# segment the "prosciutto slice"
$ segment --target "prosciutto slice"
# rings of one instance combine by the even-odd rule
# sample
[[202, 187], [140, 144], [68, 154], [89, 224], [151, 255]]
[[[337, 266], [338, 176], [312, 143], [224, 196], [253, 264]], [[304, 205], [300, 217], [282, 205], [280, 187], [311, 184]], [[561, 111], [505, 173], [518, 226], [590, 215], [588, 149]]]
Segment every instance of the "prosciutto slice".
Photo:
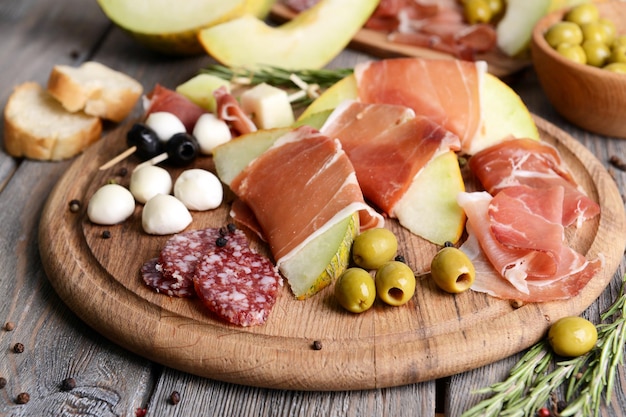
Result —
[[338, 140], [333, 140], [308, 126], [302, 126], [279, 138], [273, 146], [250, 163], [231, 183], [232, 190], [254, 215], [270, 248], [278, 267], [309, 242], [353, 213], [359, 211], [361, 229], [383, 226], [383, 217], [365, 203], [353, 167]]
[[356, 64], [355, 69], [359, 100], [365, 103], [380, 103], [402, 105], [410, 108], [418, 115], [426, 117], [459, 137], [463, 150], [470, 149], [471, 142], [478, 134], [482, 123], [480, 95], [480, 87], [483, 75], [487, 68], [484, 62], [471, 62], [455, 60], [442, 60], [411, 58], [399, 58]]
[[562, 219], [562, 223], [565, 227], [575, 224], [578, 228], [585, 221], [601, 213], [599, 205], [586, 195], [583, 189], [578, 185], [561, 158], [556, 148], [544, 142], [523, 138], [506, 140], [483, 150], [472, 156], [469, 161], [469, 167], [479, 181], [490, 194], [494, 195], [502, 190], [512, 186], [523, 185], [545, 189], [560, 186], [564, 188]]
[[460, 248], [470, 257], [477, 270], [476, 280], [471, 289], [506, 299], [517, 299], [529, 302], [543, 302], [569, 298], [576, 295], [599, 270], [602, 265], [601, 257], [590, 262], [566, 244], [564, 237], [564, 229], [560, 221], [564, 188], [540, 189], [521, 185], [504, 189], [493, 198], [488, 192], [460, 193], [458, 200], [467, 215], [467, 228], [469, 237]]
[[394, 213], [394, 207], [406, 192], [414, 179], [429, 162], [437, 156], [452, 149], [457, 151], [460, 146], [459, 138], [424, 116], [415, 116], [412, 110], [404, 106], [384, 104], [368, 104], [355, 101], [348, 101], [337, 107], [321, 130], [324, 134], [338, 139], [353, 165], [364, 196], [391, 217]]
[[257, 130], [257, 128], [250, 118], [243, 110], [234, 96], [228, 92], [225, 86], [221, 86], [213, 92], [217, 108], [216, 112], [219, 119], [227, 123], [231, 130], [233, 137], [253, 132]]
[[157, 84], [154, 88], [144, 99], [143, 103], [146, 117], [151, 113], [156, 112], [168, 112], [173, 114], [179, 118], [185, 127], [186, 131], [191, 134], [196, 123], [199, 117], [207, 111], [181, 94]]

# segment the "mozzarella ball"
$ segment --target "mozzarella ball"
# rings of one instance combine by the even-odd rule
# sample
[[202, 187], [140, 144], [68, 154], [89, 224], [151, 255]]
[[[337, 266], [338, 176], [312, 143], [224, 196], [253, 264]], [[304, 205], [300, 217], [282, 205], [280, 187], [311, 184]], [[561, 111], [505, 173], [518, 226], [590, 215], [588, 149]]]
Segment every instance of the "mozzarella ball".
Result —
[[201, 115], [194, 126], [193, 135], [197, 140], [199, 144], [201, 153], [208, 155], [212, 154], [212, 150], [217, 146], [227, 142], [233, 137], [227, 124], [212, 113], [206, 113]]
[[142, 227], [146, 233], [156, 235], [164, 235], [177, 233], [185, 229], [192, 222], [192, 216], [182, 202], [172, 195], [161, 194], [157, 194], [145, 203], [142, 213]]
[[133, 213], [135, 208], [135, 201], [130, 191], [121, 185], [115, 184], [106, 184], [96, 191], [91, 198], [88, 204], [87, 213], [91, 222], [102, 225], [113, 225], [124, 221], [130, 217]]
[[202, 211], [217, 208], [222, 203], [223, 195], [223, 188], [221, 182], [214, 174], [209, 171], [201, 169], [190, 169], [182, 172], [174, 184], [174, 194], [188, 209], [193, 210]]
[[178, 133], [186, 132], [186, 128], [180, 119], [174, 114], [167, 112], [156, 112], [149, 114], [145, 122], [147, 126], [154, 130], [161, 142], [166, 142], [174, 135]]
[[172, 190], [172, 180], [168, 171], [158, 166], [148, 165], [133, 171], [130, 181], [130, 190], [137, 202], [141, 203], [145, 203], [157, 194], [170, 194]]

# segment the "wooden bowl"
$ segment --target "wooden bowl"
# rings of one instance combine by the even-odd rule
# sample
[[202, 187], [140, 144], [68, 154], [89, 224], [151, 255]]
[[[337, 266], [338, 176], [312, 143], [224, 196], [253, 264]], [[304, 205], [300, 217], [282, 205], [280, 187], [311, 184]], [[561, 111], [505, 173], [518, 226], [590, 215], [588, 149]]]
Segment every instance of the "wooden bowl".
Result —
[[[626, 138], [626, 75], [616, 73], [598, 68], [573, 62], [563, 57], [548, 45], [544, 37], [546, 30], [553, 24], [562, 19], [566, 11], [562, 10], [546, 15], [534, 27], [531, 44], [532, 60], [540, 83], [546, 95], [559, 114], [578, 127], [603, 135]], [[626, 32], [626, 2], [618, 1], [610, 1], [596, 4], [602, 16], [610, 19], [615, 23], [618, 35]]]

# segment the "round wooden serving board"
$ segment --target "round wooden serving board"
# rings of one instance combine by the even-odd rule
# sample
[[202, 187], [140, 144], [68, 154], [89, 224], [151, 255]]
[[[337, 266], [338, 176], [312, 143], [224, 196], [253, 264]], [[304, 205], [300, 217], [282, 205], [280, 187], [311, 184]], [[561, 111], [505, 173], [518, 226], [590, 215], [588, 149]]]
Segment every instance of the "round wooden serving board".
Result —
[[[40, 223], [40, 251], [48, 277], [61, 298], [84, 321], [108, 338], [135, 353], [173, 368], [223, 381], [270, 388], [324, 391], [377, 388], [401, 385], [455, 374], [493, 362], [523, 350], [542, 338], [551, 322], [565, 315], [578, 315], [596, 299], [613, 277], [626, 246], [626, 217], [621, 198], [614, 182], [598, 160], [579, 143], [559, 129], [538, 118], [537, 123], [543, 139], [556, 145], [578, 181], [601, 206], [601, 215], [583, 225], [580, 230], [567, 230], [567, 239], [577, 249], [592, 259], [601, 253], [605, 259], [604, 267], [579, 295], [567, 301], [525, 305], [516, 310], [506, 301], [470, 291], [457, 295], [444, 294], [431, 281], [428, 275], [419, 276], [416, 294], [405, 307], [389, 307], [377, 301], [372, 309], [358, 316], [342, 310], [334, 300], [331, 286], [306, 301], [295, 301], [286, 284], [267, 322], [262, 326], [243, 328], [222, 323], [208, 313], [197, 299], [177, 299], [156, 293], [143, 284], [139, 271], [143, 262], [157, 255], [168, 236], [148, 236], [141, 229], [141, 206], [137, 206], [132, 218], [122, 224], [104, 227], [91, 224], [86, 215], [87, 201], [98, 188], [112, 179], [127, 186], [131, 175], [121, 175], [120, 170], [125, 167], [130, 172], [137, 162], [134, 157], [106, 171], [99, 171], [98, 167], [125, 148], [125, 133], [129, 126], [122, 126], [77, 158], [53, 190], [45, 206]], [[418, 274], [428, 269], [437, 247], [405, 231], [394, 221], [387, 221], [388, 226], [399, 236], [400, 252]], [[221, 207], [209, 212], [194, 212], [191, 228], [224, 226], [229, 221], [229, 199]], [[195, 166], [213, 170], [212, 159], [198, 158]], [[69, 211], [69, 202], [76, 199], [83, 204], [78, 212]], [[321, 341], [321, 351], [311, 348], [314, 341]], [[175, 180], [180, 170], [170, 170]], [[110, 238], [102, 238], [105, 230], [110, 231]]]

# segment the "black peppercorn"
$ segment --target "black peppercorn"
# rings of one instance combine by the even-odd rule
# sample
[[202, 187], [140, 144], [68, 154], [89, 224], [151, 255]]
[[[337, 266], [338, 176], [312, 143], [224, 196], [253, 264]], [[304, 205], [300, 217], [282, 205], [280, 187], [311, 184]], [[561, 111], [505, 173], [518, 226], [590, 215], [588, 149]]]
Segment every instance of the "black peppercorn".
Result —
[[236, 231], [237, 227], [234, 223], [228, 223], [227, 227], [229, 232], [232, 233]]
[[406, 259], [401, 255], [397, 255], [394, 259], [395, 261], [403, 263], [406, 263]]
[[2, 389], [6, 387], [7, 383], [7, 382], [6, 378], [2, 377], [0, 377], [0, 389]]
[[106, 230], [102, 232], [102, 238], [105, 239], [109, 239], [111, 236], [111, 232], [108, 230]]
[[72, 213], [75, 213], [79, 211], [80, 209], [80, 201], [76, 199], [74, 199], [69, 202], [69, 208]]
[[173, 405], [175, 405], [179, 403], [180, 401], [180, 393], [177, 391], [173, 391], [170, 396], [170, 403]]
[[16, 343], [13, 347], [13, 351], [16, 353], [23, 353], [25, 348], [23, 344], [21, 343]]
[[218, 247], [222, 247], [226, 246], [226, 245], [228, 241], [225, 237], [222, 236], [217, 239], [216, 240], [216, 246]]
[[322, 349], [322, 345], [321, 341], [317, 340], [315, 340], [312, 346], [314, 350], [320, 350]]
[[76, 382], [74, 378], [69, 377], [69, 378], [64, 379], [61, 384], [61, 390], [64, 391], [70, 391], [76, 387]]
[[24, 404], [28, 403], [30, 399], [30, 395], [28, 393], [24, 392], [21, 393], [16, 396], [16, 403], [19, 404]]

